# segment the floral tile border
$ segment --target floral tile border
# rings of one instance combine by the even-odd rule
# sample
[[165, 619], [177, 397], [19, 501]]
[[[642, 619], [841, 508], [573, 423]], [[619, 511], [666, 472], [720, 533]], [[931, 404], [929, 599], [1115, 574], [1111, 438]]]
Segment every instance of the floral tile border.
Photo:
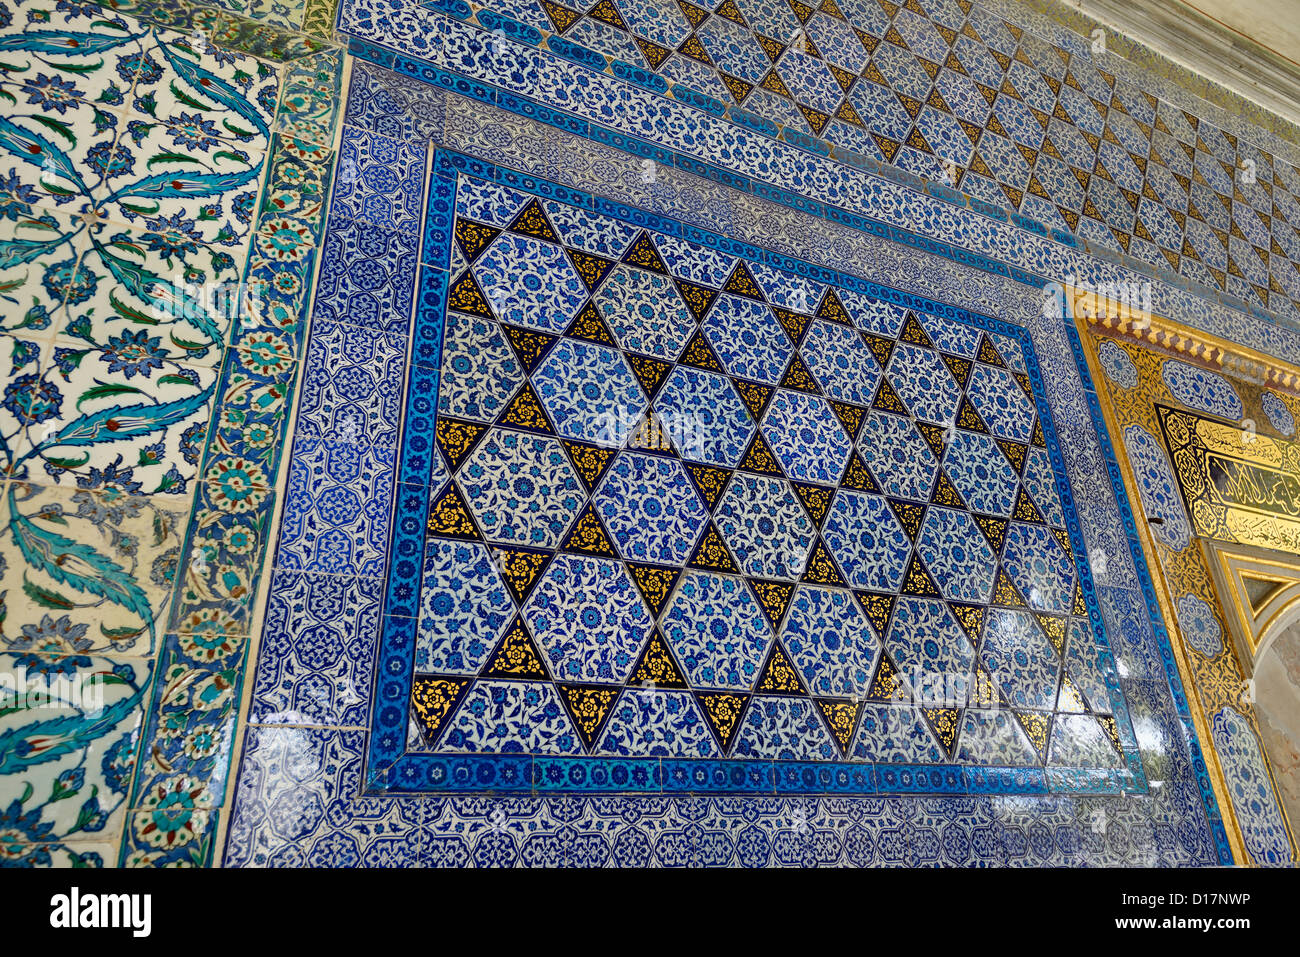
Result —
[[[75, 6], [29, 0], [20, 4], [27, 21], [58, 30], [61, 20], [110, 21], [164, 29], [184, 60], [252, 68], [272, 84], [250, 200], [247, 227], [229, 259], [248, 307], [214, 337], [199, 365], [186, 373], [202, 389], [190, 404], [199, 426], [189, 441], [187, 466], [175, 445], [159, 443], [157, 473], [183, 471], [168, 502], [116, 476], [128, 465], [96, 462], [71, 489], [56, 484], [60, 473], [4, 482], [0, 489], [25, 523], [26, 539], [67, 553], [70, 542], [98, 542], [113, 556], [112, 574], [154, 630], [145, 642], [108, 622], [102, 638], [60, 612], [56, 565], [33, 590], [6, 581], [9, 631], [19, 636], [5, 657], [38, 675], [77, 670], [104, 675], [117, 687], [102, 715], [84, 714], [58, 761], [32, 749], [46, 718], [0, 721], [0, 736], [9, 759], [0, 809], [0, 862], [47, 866], [209, 864], [262, 576], [279, 500], [275, 491], [302, 352], [306, 316], [332, 172], [343, 67], [343, 52], [330, 41], [334, 1], [303, 3], [290, 32], [184, 0]], [[29, 369], [71, 376], [60, 313], [69, 297], [67, 290], [0, 337], [9, 383]], [[26, 223], [41, 221], [36, 238], [78, 224], [45, 189], [2, 218], [23, 223], [26, 234], [0, 224], [1, 238], [20, 241], [33, 235]], [[130, 395], [159, 361], [138, 348], [132, 360], [118, 359], [119, 394]], [[15, 404], [22, 423], [59, 414], [58, 402], [40, 407]], [[174, 416], [162, 403], [147, 430], [169, 436]], [[127, 61], [127, 92], [140, 85], [151, 66]], [[114, 252], [129, 248], [112, 213], [108, 222], [83, 228], [118, 231]], [[184, 200], [164, 199], [164, 214], [194, 215]], [[122, 129], [137, 102], [103, 106], [122, 110]], [[47, 143], [71, 137], [52, 127]], [[91, 245], [80, 239], [71, 264]], [[56, 172], [42, 181], [67, 186]], [[90, 127], [64, 124], [70, 134]], [[82, 273], [64, 270], [74, 284]]]

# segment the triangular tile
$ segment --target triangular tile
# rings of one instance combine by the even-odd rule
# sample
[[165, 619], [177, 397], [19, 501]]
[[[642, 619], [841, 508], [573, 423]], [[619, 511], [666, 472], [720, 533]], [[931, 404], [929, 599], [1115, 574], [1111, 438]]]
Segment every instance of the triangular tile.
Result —
[[720, 373], [724, 371], [720, 363], [706, 339], [702, 331], [697, 330], [692, 337], [678, 360], [681, 364], [709, 371]]
[[668, 275], [668, 271], [647, 232], [643, 230], [637, 238], [629, 247], [622, 257], [622, 262], [664, 275]]
[[1036, 612], [1035, 616], [1044, 632], [1058, 655], [1063, 655], [1068, 623], [1067, 619], [1054, 615]]
[[575, 468], [589, 492], [593, 491], [603, 476], [610, 462], [618, 452], [616, 448], [596, 446], [565, 440], [561, 440]]
[[724, 72], [719, 71], [719, 76], [736, 103], [743, 103], [753, 89], [753, 84]]
[[439, 416], [435, 431], [437, 443], [451, 474], [455, 474], [489, 428], [485, 425]]
[[1026, 603], [1004, 570], [999, 569], [993, 600], [993, 604], [1009, 607], [1026, 607]]
[[905, 680], [887, 652], [883, 652], [866, 696], [868, 701], [879, 703], [897, 702], [908, 698], [909, 694]]
[[732, 474], [731, 470], [690, 463], [685, 463], [686, 468], [705, 503], [707, 510], [712, 511], [721, 497]]
[[861, 707], [859, 703], [846, 699], [816, 698], [815, 700], [832, 738], [836, 742], [842, 756], [847, 757], [853, 737]]
[[922, 708], [922, 712], [926, 718], [936, 739], [944, 749], [950, 759], [954, 756], [961, 715], [961, 710], [957, 708]]
[[680, 569], [676, 569], [631, 562], [625, 563], [633, 579], [651, 611], [653, 617], [657, 619], [665, 606], [680, 575]]
[[1024, 462], [1027, 456], [1027, 446], [1011, 440], [995, 439], [996, 443], [1018, 476], [1022, 473]]
[[761, 290], [743, 261], [738, 261], [723, 287], [723, 291], [729, 293], [759, 301], [765, 301]]
[[589, 684], [559, 684], [560, 697], [569, 713], [584, 745], [589, 752], [593, 749], [621, 691], [619, 687]]
[[850, 455], [841, 483], [844, 487], [860, 491], [878, 493], [880, 490], [869, 470], [855, 450]]
[[479, 540], [478, 532], [456, 482], [450, 482], [440, 496], [431, 504], [426, 528], [429, 535], [474, 540]]
[[985, 515], [973, 515], [974, 519], [988, 541], [995, 554], [1000, 554], [1009, 523], [1007, 520]]
[[458, 218], [455, 223], [455, 237], [465, 257], [466, 261], [472, 263], [482, 251], [501, 233], [501, 229], [494, 226], [473, 222], [469, 220]]
[[614, 265], [613, 261], [574, 249], [570, 248], [566, 251], [575, 269], [582, 280], [588, 291], [594, 290], [604, 278]]
[[1021, 485], [1012, 518], [1018, 521], [1037, 524], [1046, 524], [1039, 511], [1033, 502], [1025, 488]]
[[503, 323], [502, 325], [508, 339], [526, 374], [530, 374], [546, 355], [558, 337], [544, 333]]
[[698, 322], [702, 321], [719, 294], [716, 290], [680, 279], [674, 279], [677, 289], [693, 318]]
[[673, 368], [673, 363], [629, 353], [624, 356], [628, 362], [647, 396], [653, 399]]
[[946, 447], [946, 440], [947, 430], [939, 426], [932, 425], [918, 421], [914, 424], [926, 442], [936, 460], [941, 461]]
[[1014, 711], [1040, 761], [1045, 759], [1051, 724], [1051, 719], [1049, 715], [1036, 712], [1020, 711]]
[[902, 526], [910, 541], [915, 542], [924, 520], [925, 512], [925, 506], [910, 502], [887, 498], [887, 502]]
[[940, 468], [938, 472], [938, 478], [931, 494], [930, 503], [956, 509], [965, 509], [966, 506], [961, 496], [949, 478], [945, 469]]
[[973, 648], [978, 647], [984, 618], [984, 610], [982, 606], [953, 602], [948, 602], [948, 607], [954, 618], [959, 624]]
[[597, 20], [624, 31], [628, 30], [627, 26], [619, 12], [611, 0], [600, 0], [591, 9], [587, 11], [587, 15]]
[[827, 400], [836, 416], [844, 427], [851, 440], [856, 441], [860, 429], [865, 417], [864, 412], [860, 407], [832, 400]]
[[819, 527], [830, 507], [833, 490], [826, 487], [796, 482], [792, 482], [794, 489], [805, 509], [812, 518], [815, 524]]
[[711, 67], [716, 67], [700, 39], [693, 33], [678, 48], [678, 53]]
[[710, 522], [688, 565], [694, 568], [735, 574], [739, 571], [716, 528]]
[[756, 434], [753, 439], [739, 468], [755, 473], [784, 477], [780, 469], [777, 461], [761, 434]]
[[988, 429], [968, 397], [963, 396], [956, 422], [957, 426], [968, 431], [988, 434]]
[[593, 303], [589, 301], [578, 314], [570, 324], [565, 333], [569, 337], [597, 343], [617, 348], [617, 343]]
[[851, 316], [836, 293], [834, 289], [827, 289], [815, 313], [816, 317], [821, 319], [852, 327], [853, 323]]
[[750, 699], [750, 695], [727, 692], [707, 691], [695, 691], [694, 695], [723, 753], [727, 752], [740, 726], [742, 716]]
[[900, 593], [915, 596], [941, 598], [942, 594], [918, 556], [914, 554], [910, 563]]
[[473, 680], [468, 678], [416, 674], [413, 679], [411, 704], [426, 745], [431, 747], [435, 745], [449, 718], [461, 701]]
[[541, 4], [557, 33], [563, 34], [583, 16], [580, 12], [555, 3], [550, 0], [541, 0]]
[[896, 393], [892, 386], [886, 378], [882, 378], [871, 407], [880, 410], [908, 416], [908, 410]]
[[526, 380], [519, 391], [507, 406], [497, 423], [543, 434], [553, 434], [550, 423], [530, 382]]
[[940, 352], [940, 356], [957, 382], [964, 388], [968, 381], [972, 364], [970, 360]]
[[768, 402], [774, 390], [768, 386], [743, 380], [733, 379], [733, 383], [755, 422], [761, 421]]
[[792, 358], [780, 384], [782, 387], [819, 395], [819, 390], [816, 382], [797, 352]]
[[494, 562], [505, 583], [519, 605], [525, 602], [552, 557], [552, 553], [539, 550], [493, 546], [492, 550]]
[[829, 551], [819, 537], [808, 559], [807, 569], [801, 580], [807, 582], [832, 586], [846, 587], [846, 583], [831, 556]]
[[551, 680], [546, 668], [541, 654], [534, 641], [520, 620], [516, 618], [490, 657], [481, 674], [483, 678], [526, 680]]
[[806, 696], [806, 692], [797, 670], [784, 650], [779, 639], [773, 642], [757, 682], [753, 689], [755, 693], [761, 694]]
[[899, 340], [926, 348], [933, 349], [933, 344], [914, 312], [909, 312], [899, 334]]
[[794, 586], [788, 583], [754, 579], [748, 579], [749, 584], [770, 622], [774, 631], [779, 630], [780, 624], [794, 590]]
[[791, 340], [797, 347], [800, 343], [809, 323], [810, 317], [778, 307], [773, 306], [772, 311]]
[[561, 546], [562, 550], [618, 559], [619, 556], [609, 535], [591, 503], [588, 503]]
[[688, 685], [683, 672], [676, 661], [667, 643], [656, 631], [647, 643], [638, 662], [632, 672], [628, 682], [629, 686], [638, 687], [651, 686], [664, 689], [686, 689]]
[[883, 642], [895, 603], [895, 596], [862, 591], [856, 591], [856, 595], [879, 640]]
[[656, 70], [673, 54], [672, 50], [636, 36], [631, 35], [651, 69]]
[[473, 275], [467, 270], [451, 287], [448, 298], [448, 308], [463, 313], [489, 319], [496, 318], [488, 305], [487, 301]]
[[558, 235], [552, 226], [539, 201], [534, 197], [524, 206], [507, 227], [510, 231], [555, 243], [561, 242]]

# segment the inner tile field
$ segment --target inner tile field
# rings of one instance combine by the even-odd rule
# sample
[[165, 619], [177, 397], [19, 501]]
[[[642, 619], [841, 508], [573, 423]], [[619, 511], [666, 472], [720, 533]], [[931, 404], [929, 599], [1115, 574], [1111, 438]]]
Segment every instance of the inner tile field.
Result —
[[[668, 220], [639, 225], [594, 211], [591, 197], [545, 198], [460, 174], [446, 236], [445, 306], [418, 306], [416, 322], [442, 326], [436, 418], [408, 416], [406, 446], [424, 422], [437, 449], [422, 500], [398, 497], [426, 526], [422, 565], [407, 583], [397, 562], [389, 592], [411, 595], [409, 620], [390, 610], [388, 640], [399, 630], [411, 674], [408, 718], [378, 706], [375, 735], [406, 734], [405, 774], [423, 780], [414, 790], [593, 787], [625, 791], [714, 789], [873, 790], [1046, 789], [1054, 772], [1092, 777], [1101, 790], [1135, 786], [1123, 743], [1133, 741], [1082, 554], [1069, 490], [1028, 335], [1015, 325], [948, 307], [908, 308], [908, 297], [841, 275], [824, 282], [777, 266], [762, 250], [690, 243]], [[832, 778], [802, 772], [823, 765]]]

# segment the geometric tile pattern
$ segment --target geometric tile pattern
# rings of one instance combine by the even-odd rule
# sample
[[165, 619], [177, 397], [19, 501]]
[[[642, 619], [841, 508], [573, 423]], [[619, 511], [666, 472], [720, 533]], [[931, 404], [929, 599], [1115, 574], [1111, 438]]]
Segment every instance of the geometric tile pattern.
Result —
[[[436, 440], [452, 480], [432, 482], [420, 632], [410, 706], [415, 753], [741, 760], [876, 763], [996, 764], [1000, 757], [1047, 768], [1051, 752], [1095, 755], [1054, 738], [1115, 741], [1097, 768], [1122, 765], [1108, 680], [1069, 679], [1070, 635], [1094, 635], [1064, 520], [1071, 507], [1053, 478], [1043, 406], [1017, 347], [1013, 368], [981, 327], [906, 310], [896, 336], [881, 336], [863, 296], [726, 253], [695, 263], [656, 228], [626, 234], [618, 220], [586, 212], [583, 248], [565, 243], [565, 206], [461, 174], [449, 233], [455, 249], [446, 306], [455, 349], [444, 350]], [[496, 415], [457, 416], [464, 356], [476, 357], [474, 410]], [[878, 736], [905, 727], [909, 744], [901, 749]], [[509, 211], [490, 220], [481, 213], [492, 201]]]
[[1107, 69], [1107, 59], [1077, 45], [1067, 50], [972, 3], [872, 0], [730, 0], [717, 4], [607, 0], [596, 3], [496, 0], [486, 6], [521, 23], [511, 36], [547, 42], [553, 51], [647, 85], [669, 83], [686, 99], [713, 103], [749, 128], [820, 140], [958, 189], [971, 197], [1100, 244], [1258, 305], [1295, 315], [1300, 295], [1300, 171], [1285, 159], [1161, 98]]

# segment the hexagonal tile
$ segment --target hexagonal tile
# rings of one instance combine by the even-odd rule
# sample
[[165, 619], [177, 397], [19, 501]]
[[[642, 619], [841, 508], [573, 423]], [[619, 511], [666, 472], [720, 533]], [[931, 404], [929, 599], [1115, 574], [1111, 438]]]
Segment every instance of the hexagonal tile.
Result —
[[882, 496], [842, 488], [836, 494], [823, 528], [823, 536], [845, 578], [853, 587], [886, 592], [896, 591], [902, 583], [911, 553], [911, 544], [903, 528]]
[[852, 444], [827, 401], [821, 397], [779, 389], [769, 404], [762, 426], [763, 433], [787, 475], [796, 480], [832, 485], [837, 484], [843, 472]]
[[475, 262], [473, 273], [498, 319], [514, 324], [556, 333], [561, 332], [568, 326], [587, 297], [587, 291], [576, 271], [558, 246], [535, 238], [506, 233], [499, 236]]
[[555, 439], [494, 428], [460, 468], [456, 480], [485, 537], [490, 541], [541, 547], [557, 547], [583, 504], [585, 493], [559, 442]]
[[1027, 443], [1031, 438], [1035, 413], [1033, 405], [1011, 373], [1005, 369], [976, 364], [967, 388], [967, 393], [976, 409], [992, 433], [999, 437]]
[[627, 571], [620, 562], [586, 556], [558, 555], [550, 564], [523, 609], [523, 615], [539, 643], [556, 680], [620, 684], [626, 681], [653, 626], [653, 621]]
[[975, 651], [943, 601], [904, 596], [896, 604], [885, 645], [918, 699], [931, 706], [962, 706], [968, 699]]
[[953, 420], [961, 397], [960, 387], [936, 351], [901, 342], [893, 351], [888, 368], [889, 381], [910, 412], [918, 418], [937, 424], [943, 424]]
[[764, 304], [725, 294], [718, 297], [702, 325], [710, 344], [728, 373], [734, 376], [775, 385], [780, 381], [793, 353], [793, 347], [777, 319]]
[[1068, 612], [1072, 601], [1075, 569], [1072, 560], [1065, 555], [1055, 537], [1043, 526], [1012, 523], [1008, 531], [1004, 547], [1003, 562], [1017, 588], [1030, 606], [1037, 610], [1061, 613]]
[[688, 341], [695, 323], [671, 280], [664, 276], [621, 264], [607, 277], [593, 300], [622, 349], [668, 359], [676, 359]]
[[621, 353], [614, 349], [592, 343], [569, 339], [561, 339], [531, 376], [539, 398], [559, 434], [566, 437], [607, 445], [620, 446], [637, 425], [648, 404], [638, 382]]
[[981, 603], [988, 602], [995, 579], [996, 556], [969, 513], [933, 506], [928, 509], [917, 543], [917, 549], [940, 590], [950, 600]]
[[681, 456], [688, 460], [731, 468], [739, 464], [757, 427], [731, 383], [725, 376], [679, 365], [656, 397], [654, 405], [668, 435]]
[[810, 327], [800, 349], [802, 357], [825, 394], [832, 399], [866, 405], [871, 403], [882, 372], [874, 357], [854, 329], [822, 320], [815, 320]]
[[1010, 515], [1014, 506], [1018, 477], [1005, 456], [990, 436], [957, 430], [950, 445], [944, 454], [943, 465], [949, 477], [967, 505], [972, 511], [1005, 517]]
[[509, 399], [524, 379], [523, 373], [498, 324], [493, 320], [449, 312], [441, 363], [438, 410], [440, 414], [491, 423], [500, 415]]
[[675, 652], [693, 687], [750, 690], [757, 679], [772, 639], [768, 621], [744, 580], [735, 576], [688, 570], [682, 578], [661, 619], [660, 630]]
[[415, 652], [416, 671], [476, 675], [510, 622], [514, 605], [487, 548], [482, 544], [433, 538], [426, 545]]
[[708, 518], [708, 512], [679, 462], [675, 459], [625, 452], [618, 454], [593, 498], [593, 503], [624, 557], [632, 561], [679, 565], [688, 560]]
[[876, 482], [884, 493], [891, 497], [915, 500], [924, 502], [928, 500], [935, 481], [938, 464], [931, 449], [912, 422], [903, 417], [879, 411], [872, 410], [859, 436], [858, 447]]
[[986, 619], [980, 655], [982, 663], [1014, 707], [1041, 710], [1053, 710], [1056, 704], [1061, 662], [1033, 615], [1023, 611], [991, 609]]
[[791, 603], [782, 631], [782, 640], [810, 693], [816, 696], [862, 696], [868, 691], [880, 645], [868, 621], [851, 592], [845, 589], [810, 585], [798, 586]]
[[796, 497], [789, 483], [777, 478], [738, 473], [733, 477], [714, 514], [720, 533], [746, 575], [763, 578], [796, 579], [802, 572], [815, 535], [815, 527]]

